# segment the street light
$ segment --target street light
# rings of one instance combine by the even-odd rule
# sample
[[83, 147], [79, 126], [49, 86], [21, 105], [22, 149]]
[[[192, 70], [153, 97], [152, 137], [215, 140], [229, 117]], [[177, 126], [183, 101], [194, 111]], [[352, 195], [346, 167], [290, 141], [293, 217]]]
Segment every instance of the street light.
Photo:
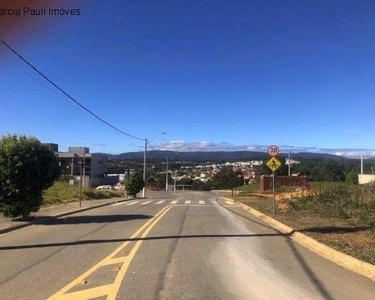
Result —
[[168, 174], [169, 176], [168, 162], [169, 158], [167, 156], [166, 167], [166, 190], [167, 192], [169, 187], [168, 186], [169, 182], [168, 181], [169, 177]]
[[290, 175], [291, 171], [291, 151], [293, 147], [292, 145], [289, 152], [288, 161], [288, 176], [291, 176], [291, 173]]
[[[146, 137], [144, 141], [145, 143], [144, 156], [144, 160], [143, 177], [144, 184], [143, 191], [143, 198], [147, 197], [146, 196], [146, 167], [147, 149], [147, 144], [150, 142]], [[156, 136], [150, 141], [152, 141], [157, 137], [163, 134], [166, 134], [166, 132], [162, 132]]]

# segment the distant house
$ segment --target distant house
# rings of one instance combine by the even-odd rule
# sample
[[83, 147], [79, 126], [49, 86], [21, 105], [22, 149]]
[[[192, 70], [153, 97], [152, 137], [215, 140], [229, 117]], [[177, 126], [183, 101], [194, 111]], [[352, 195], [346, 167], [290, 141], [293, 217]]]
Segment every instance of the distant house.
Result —
[[112, 184], [113, 178], [107, 177], [108, 169], [108, 159], [107, 155], [98, 153], [90, 153], [88, 147], [69, 147], [67, 152], [62, 152], [58, 151], [58, 145], [49, 143], [46, 146], [56, 153], [63, 174], [72, 176], [78, 183], [82, 174], [83, 186], [88, 187], [94, 187], [106, 184]]

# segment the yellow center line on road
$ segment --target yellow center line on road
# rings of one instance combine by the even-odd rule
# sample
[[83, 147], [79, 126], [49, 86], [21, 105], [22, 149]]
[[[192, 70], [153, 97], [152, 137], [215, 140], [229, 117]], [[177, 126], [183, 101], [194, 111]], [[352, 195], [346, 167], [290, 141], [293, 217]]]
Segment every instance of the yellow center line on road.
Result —
[[[122, 281], [131, 262], [139, 248], [143, 240], [138, 240], [128, 256], [124, 257], [114, 257], [130, 243], [132, 239], [139, 238], [144, 238], [161, 218], [170, 210], [172, 206], [168, 205], [147, 222], [131, 236], [129, 240], [125, 242], [105, 258], [90, 269], [67, 285], [49, 298], [49, 300], [60, 299], [67, 299], [71, 300], [75, 299], [79, 300], [90, 299], [103, 296], [108, 295], [107, 299], [115, 299]], [[120, 262], [124, 261], [117, 276], [114, 283], [69, 293], [66, 293], [100, 268], [105, 265], [115, 264]]]
[[[114, 288], [112, 289], [110, 294], [108, 295], [107, 300], [115, 300], [122, 281], [125, 275], [129, 265], [139, 248], [143, 241], [144, 240], [138, 240], [136, 244], [132, 250], [129, 254], [128, 258], [129, 258], [124, 264], [118, 274], [115, 280], [114, 284]], [[141, 236], [141, 238], [145, 238], [154, 226], [171, 208], [171, 206], [167, 206], [167, 208], [145, 231]]]

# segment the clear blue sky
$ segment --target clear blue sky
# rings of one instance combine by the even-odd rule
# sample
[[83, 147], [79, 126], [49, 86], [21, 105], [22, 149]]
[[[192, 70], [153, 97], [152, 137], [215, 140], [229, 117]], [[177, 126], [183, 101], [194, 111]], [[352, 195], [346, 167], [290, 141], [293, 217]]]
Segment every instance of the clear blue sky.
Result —
[[[240, 146], [277, 144], [287, 146], [349, 151], [353, 148], [375, 149], [375, 1], [127, 1], [114, 1], [80, 1], [80, 5], [71, 2], [64, 7], [81, 9], [81, 15], [72, 17], [34, 17], [35, 23], [4, 38], [16, 49], [43, 72], [86, 106], [116, 126], [136, 136], [151, 138], [166, 130], [167, 135], [159, 136], [152, 142], [156, 145], [161, 143], [165, 149], [173, 149], [174, 145], [191, 145], [185, 149], [204, 149], [207, 144], [220, 149], [223, 142], [228, 150]], [[93, 151], [115, 153], [139, 150], [142, 143], [122, 136], [101, 124], [35, 80], [44, 81], [1, 45], [0, 50], [0, 96], [1, 102], [0, 133], [23, 133], [36, 136], [44, 142], [56, 142], [63, 151], [69, 146], [86, 145]], [[31, 74], [32, 78], [6, 60], [4, 56]]]

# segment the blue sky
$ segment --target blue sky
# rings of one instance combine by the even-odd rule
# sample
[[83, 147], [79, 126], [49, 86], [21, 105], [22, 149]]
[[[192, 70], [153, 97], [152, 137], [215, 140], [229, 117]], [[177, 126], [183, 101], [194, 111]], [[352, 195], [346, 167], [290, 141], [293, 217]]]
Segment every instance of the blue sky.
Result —
[[[375, 100], [375, 2], [371, 1], [121, 1], [94, 1], [66, 2], [65, 7], [81, 9], [81, 15], [72, 17], [40, 16], [34, 17], [30, 25], [3, 38], [43, 72], [87, 107], [117, 127], [136, 136], [152, 138], [155, 148], [178, 150], [234, 150], [238, 149], [263, 150], [266, 145], [276, 144], [299, 151], [316, 151], [354, 155], [364, 151], [375, 156]], [[69, 146], [86, 145], [93, 151], [116, 153], [140, 150], [143, 143], [123, 136], [106, 127], [70, 103], [5, 48], [0, 45], [0, 96], [1, 102], [0, 133], [22, 133], [38, 137], [41, 141], [58, 143], [63, 151]], [[166, 135], [157, 135], [166, 130]]]

